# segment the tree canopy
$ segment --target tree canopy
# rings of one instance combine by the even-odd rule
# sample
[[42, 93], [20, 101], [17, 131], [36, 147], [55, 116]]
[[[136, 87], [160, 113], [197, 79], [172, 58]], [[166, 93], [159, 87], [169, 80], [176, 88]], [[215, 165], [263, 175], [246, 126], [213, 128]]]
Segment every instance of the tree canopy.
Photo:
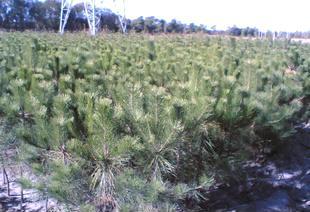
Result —
[[[43, 31], [57, 31], [59, 27], [59, 19], [61, 7], [61, 0], [47, 0], [43, 1], [35, 0], [2, 0], [0, 7], [0, 29], [4, 29], [10, 31], [22, 31], [26, 30]], [[128, 31], [139, 33], [143, 32], [144, 33], [195, 33], [200, 32], [218, 34], [227, 34], [235, 36], [253, 36], [257, 35], [258, 29], [254, 28], [243, 28], [233, 27], [225, 31], [218, 31], [213, 28], [208, 29], [206, 25], [197, 25], [193, 23], [186, 24], [174, 19], [169, 22], [169, 21], [152, 16], [148, 17], [139, 17], [132, 20], [126, 18]], [[80, 31], [87, 30], [88, 28], [87, 20], [84, 14], [83, 4], [79, 4], [74, 7], [71, 12], [66, 26], [66, 30], [71, 31]], [[121, 31], [118, 16], [112, 11], [108, 9], [102, 9], [100, 12], [100, 30], [115, 32]]]

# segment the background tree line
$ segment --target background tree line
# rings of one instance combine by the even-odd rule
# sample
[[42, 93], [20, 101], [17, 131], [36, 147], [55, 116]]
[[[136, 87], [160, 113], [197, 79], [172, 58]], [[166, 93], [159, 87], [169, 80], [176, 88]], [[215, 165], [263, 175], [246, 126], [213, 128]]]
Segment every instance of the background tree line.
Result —
[[[44, 1], [32, 0], [2, 0], [0, 7], [0, 28], [11, 31], [12, 30], [25, 31], [23, 30], [50, 31], [57, 31], [59, 27], [59, 17], [61, 6], [60, 0], [48, 0]], [[127, 19], [127, 27], [129, 31], [140, 33], [140, 32], [153, 33], [194, 33], [198, 32], [219, 34], [220, 33], [226, 33], [239, 36], [243, 33], [238, 33], [238, 30], [243, 30], [235, 27], [226, 31], [217, 31], [214, 29], [209, 29], [204, 25], [197, 25], [193, 23], [189, 24], [185, 24], [175, 19], [169, 22], [152, 16], [150, 17], [141, 17], [131, 20]], [[66, 27], [66, 30], [75, 31], [87, 30], [88, 26], [86, 17], [84, 15], [83, 4], [75, 6], [70, 14]], [[102, 9], [100, 12], [101, 18], [100, 22], [102, 30], [113, 32], [118, 32], [120, 29], [119, 23], [117, 15], [108, 9]], [[247, 28], [246, 31], [243, 35], [250, 36], [254, 36], [257, 29]]]
[[[59, 20], [61, 4], [61, 0], [48, 0], [44, 1], [34, 0], [1, 0], [0, 9], [0, 28], [9, 31], [22, 31], [26, 30], [43, 31], [58, 31], [59, 25]], [[260, 36], [271, 37], [275, 35], [277, 37], [288, 37], [288, 32], [278, 32], [274, 34], [270, 31], [268, 31], [263, 34], [256, 28], [250, 27], [242, 28], [235, 26], [231, 27], [226, 30], [216, 30], [215, 26], [210, 28], [204, 25], [197, 25], [193, 23], [189, 24], [185, 24], [175, 19], [169, 22], [168, 21], [151, 16], [152, 17], [141, 17], [131, 20], [127, 18], [127, 28], [129, 32], [144, 33], [194, 33], [198, 32], [203, 33], [223, 35], [242, 36], [255, 37]], [[66, 30], [71, 31], [78, 31], [87, 30], [88, 27], [87, 20], [84, 14], [83, 5], [81, 4], [73, 8], [71, 12], [66, 26]], [[100, 23], [101, 25], [101, 30], [112, 32], [116, 32], [120, 31], [119, 21], [117, 15], [108, 9], [103, 9], [99, 12], [101, 17]], [[294, 32], [289, 34], [289, 38], [310, 38], [310, 32]]]
[[[0, 28], [7, 30], [16, 30], [20, 31], [27, 30], [33, 30], [40, 31], [44, 30], [51, 31], [57, 31], [59, 27], [59, 18], [61, 7], [61, 0], [48, 0], [44, 1], [32, 0], [2, 0], [0, 7]], [[198, 26], [192, 23], [192, 24], [187, 25], [175, 20], [168, 22], [162, 19], [158, 19], [154, 17], [148, 17], [146, 18], [140, 17], [133, 20], [127, 20], [128, 30], [138, 32], [157, 33], [161, 33], [165, 32], [170, 33], [201, 32], [207, 32], [206, 27], [202, 25]], [[84, 9], [82, 3], [73, 8], [68, 20], [66, 27], [67, 30], [72, 31], [77, 31], [86, 30], [88, 27], [87, 20], [84, 14]], [[101, 9], [100, 14], [101, 18], [100, 22], [102, 30], [116, 32], [120, 30], [119, 23], [117, 15], [108, 9]]]

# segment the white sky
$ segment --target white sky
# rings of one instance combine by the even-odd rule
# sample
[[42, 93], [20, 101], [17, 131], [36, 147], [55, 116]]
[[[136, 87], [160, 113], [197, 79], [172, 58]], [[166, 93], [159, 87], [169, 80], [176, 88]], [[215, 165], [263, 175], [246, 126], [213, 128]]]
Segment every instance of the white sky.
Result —
[[[242, 27], [248, 26], [253, 27], [257, 27], [262, 30], [266, 30], [268, 29], [280, 31], [306, 31], [310, 30], [310, 0], [126, 0], [126, 16], [129, 18], [136, 18], [140, 16], [154, 16], [158, 18], [162, 18], [169, 21], [174, 18], [185, 23], [189, 23], [193, 22], [197, 24], [203, 24], [209, 26], [209, 28], [215, 24], [217, 29], [225, 29], [230, 26], [236, 25]], [[103, 0], [110, 7], [110, 2], [113, 0]], [[115, 0], [121, 2], [124, 0]]]

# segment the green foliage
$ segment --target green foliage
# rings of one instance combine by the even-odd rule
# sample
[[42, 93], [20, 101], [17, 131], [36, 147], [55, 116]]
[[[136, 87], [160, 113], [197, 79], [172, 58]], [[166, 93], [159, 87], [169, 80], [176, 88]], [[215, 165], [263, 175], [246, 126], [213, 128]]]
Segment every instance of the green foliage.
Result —
[[124, 211], [128, 210], [130, 211], [138, 209], [140, 205], [145, 204], [152, 204], [157, 202], [159, 197], [160, 192], [163, 192], [165, 188], [159, 181], [154, 181], [150, 183], [147, 183], [146, 180], [140, 177], [131, 170], [127, 170], [117, 177], [116, 184], [116, 191], [118, 198], [118, 200], [124, 208]]
[[18, 138], [22, 158], [28, 162], [39, 177], [36, 188], [66, 203], [81, 205], [90, 200], [81, 210], [88, 211], [118, 207], [125, 211], [174, 211], [177, 200], [188, 196], [202, 198], [197, 188], [207, 188], [218, 179], [223, 179], [238, 171], [238, 166], [257, 152], [266, 144], [284, 145], [285, 139], [293, 133], [293, 123], [300, 117], [309, 115], [309, 107], [305, 104], [309, 98], [309, 61], [310, 47], [280, 42], [272, 43], [260, 40], [253, 41], [193, 36], [150, 37], [133, 35], [127, 37], [112, 35], [90, 39], [80, 35], [68, 35], [61, 38], [50, 34], [22, 34], [14, 33], [1, 36], [0, 49], [0, 112], [14, 128], [13, 132]]

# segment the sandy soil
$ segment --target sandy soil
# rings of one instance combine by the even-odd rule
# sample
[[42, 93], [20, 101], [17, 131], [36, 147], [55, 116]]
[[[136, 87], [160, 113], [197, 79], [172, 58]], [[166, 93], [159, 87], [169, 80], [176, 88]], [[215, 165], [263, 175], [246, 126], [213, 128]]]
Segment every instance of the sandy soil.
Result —
[[[6, 171], [9, 181], [9, 194], [8, 191], [8, 184], [4, 174], [4, 169], [1, 167], [0, 176], [0, 212], [4, 211], [11, 212], [23, 211], [28, 212], [55, 211], [55, 212], [59, 211], [63, 211], [64, 206], [56, 200], [52, 198], [46, 198], [46, 195], [34, 189], [22, 189], [21, 185], [18, 182], [20, 167], [21, 166], [12, 165], [5, 167], [5, 173]], [[23, 173], [24, 177], [35, 183], [38, 179], [31, 173], [30, 169], [23, 165]], [[22, 199], [22, 194], [23, 196], [23, 202]]]

